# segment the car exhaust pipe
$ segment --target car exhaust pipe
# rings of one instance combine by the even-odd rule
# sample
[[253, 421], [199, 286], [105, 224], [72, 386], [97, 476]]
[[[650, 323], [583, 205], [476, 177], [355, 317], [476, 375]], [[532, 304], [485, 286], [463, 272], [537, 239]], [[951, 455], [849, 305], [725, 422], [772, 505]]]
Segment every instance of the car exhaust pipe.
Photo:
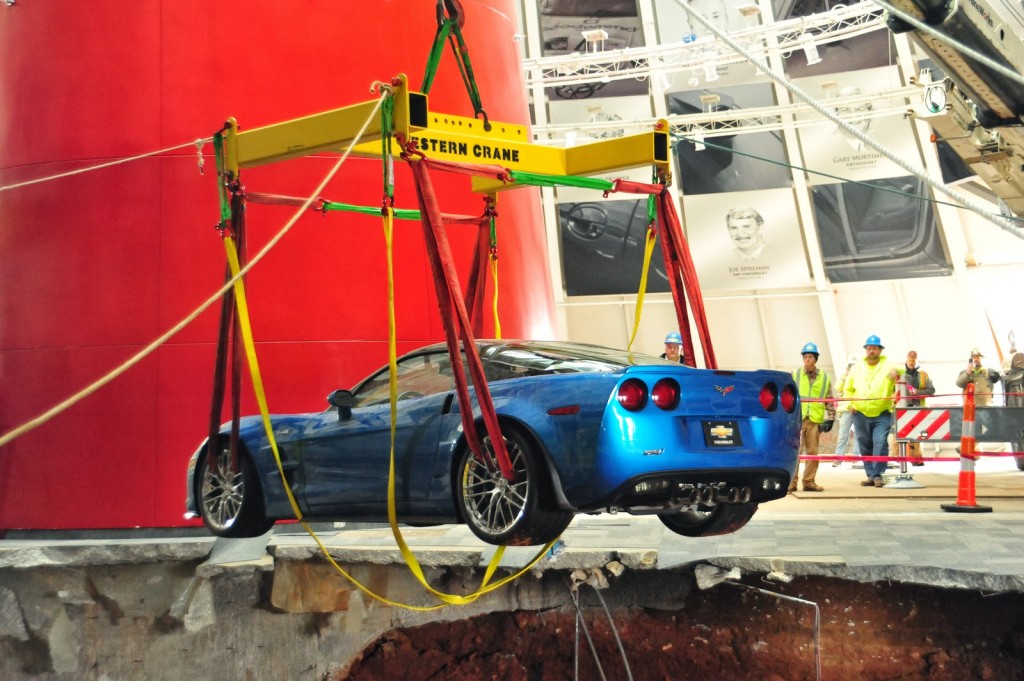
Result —
[[744, 487], [739, 490], [738, 503], [745, 504], [750, 502], [752, 493], [750, 487]]
[[700, 503], [707, 505], [711, 505], [715, 503], [717, 494], [717, 488], [709, 486], [700, 491]]
[[680, 485], [671, 503], [674, 506], [692, 506], [700, 502], [700, 491], [697, 487], [690, 485]]
[[738, 503], [740, 492], [739, 488], [733, 487], [728, 490], [726, 494], [726, 502], [732, 504]]

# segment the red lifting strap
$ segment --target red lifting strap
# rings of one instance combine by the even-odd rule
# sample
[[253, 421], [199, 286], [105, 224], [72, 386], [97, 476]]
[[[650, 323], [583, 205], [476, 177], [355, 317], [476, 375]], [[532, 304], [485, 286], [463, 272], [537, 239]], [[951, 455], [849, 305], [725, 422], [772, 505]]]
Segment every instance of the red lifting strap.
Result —
[[487, 177], [505, 182], [509, 182], [508, 170], [500, 166], [487, 164], [477, 164], [446, 161], [424, 157], [423, 161], [429, 168], [434, 169], [461, 174], [483, 177]]
[[479, 222], [478, 236], [469, 278], [466, 289], [465, 299], [469, 306], [470, 319], [472, 323], [472, 332], [475, 337], [481, 337], [483, 333], [483, 311], [485, 299], [486, 283], [486, 269], [489, 261], [490, 245], [490, 217], [486, 214]]
[[514, 479], [514, 474], [500, 429], [459, 285], [441, 215], [429, 175], [428, 165], [417, 157], [409, 159], [416, 185], [426, 244], [454, 374], [463, 428], [468, 444], [477, 457], [486, 462], [486, 456], [474, 423], [472, 407], [459, 347], [461, 338], [484, 424], [497, 462], [504, 478], [510, 481]]
[[664, 186], [657, 184], [637, 182], [621, 179], [614, 180], [612, 192], [639, 194], [648, 195], [652, 194], [657, 195], [661, 194]]
[[659, 207], [658, 213], [659, 228], [663, 237], [662, 246], [663, 257], [673, 295], [680, 330], [684, 337], [684, 363], [690, 366], [695, 366], [692, 340], [686, 307], [687, 298], [694, 314], [704, 356], [705, 364], [708, 368], [717, 368], [717, 363], [711, 343], [710, 334], [702, 297], [692, 258], [670, 195], [666, 189], [658, 193]]
[[[223, 406], [229, 351], [231, 370], [231, 427], [229, 440], [231, 472], [238, 473], [238, 449], [240, 421], [241, 384], [244, 357], [240, 321], [236, 313], [234, 286], [223, 293], [211, 405], [207, 449], [207, 464], [211, 472], [216, 472], [218, 465], [219, 433]], [[241, 193], [234, 193], [231, 200], [231, 219], [230, 228], [234, 235], [240, 266], [244, 268], [246, 261], [245, 216], [245, 202]], [[231, 266], [226, 266], [225, 281], [232, 279]]]

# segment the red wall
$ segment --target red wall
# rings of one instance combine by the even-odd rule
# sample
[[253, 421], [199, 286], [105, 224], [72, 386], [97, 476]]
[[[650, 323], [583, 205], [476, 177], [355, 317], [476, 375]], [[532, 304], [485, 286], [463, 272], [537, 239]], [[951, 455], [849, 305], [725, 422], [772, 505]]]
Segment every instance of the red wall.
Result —
[[[404, 72], [418, 88], [435, 28], [433, 2], [366, 2], [255, 1], [232, 5], [190, 1], [51, 0], [0, 6], [0, 187], [183, 144], [212, 135], [230, 115], [246, 130], [370, 99], [369, 84]], [[198, 172], [194, 145], [160, 156], [0, 193], [0, 433], [6, 433], [88, 385], [152, 342], [215, 292], [224, 280], [224, 249], [214, 225], [219, 219], [212, 146], [205, 146], [205, 176]], [[0, 529], [108, 528], [183, 525], [184, 465], [205, 432], [210, 400], [218, 306], [213, 307], [147, 359], [71, 409], [0, 449]], [[387, 309], [383, 234], [379, 217], [306, 214], [248, 278], [250, 311], [270, 407], [277, 412], [321, 410], [326, 395], [386, 363]], [[554, 315], [538, 193], [524, 188], [499, 199], [500, 313], [504, 337], [551, 337]], [[486, 109], [493, 120], [528, 123], [512, 0], [462, 0], [468, 19], [464, 29]], [[419, 223], [399, 222], [395, 226], [399, 352], [441, 339], [442, 333]], [[334, 159], [311, 157], [242, 172], [248, 190], [304, 196], [314, 191]], [[378, 206], [382, 194], [379, 162], [351, 160], [321, 195], [331, 200]], [[446, 51], [429, 100], [433, 111], [473, 115], [451, 53]], [[294, 209], [251, 205], [248, 214], [249, 253], [254, 254], [286, 223]], [[446, 212], [478, 213], [483, 203], [463, 176], [433, 177]], [[464, 282], [468, 272], [476, 228], [454, 226], [449, 233]], [[415, 190], [407, 169], [399, 168], [397, 207], [417, 208]], [[257, 410], [247, 389], [243, 410]]]

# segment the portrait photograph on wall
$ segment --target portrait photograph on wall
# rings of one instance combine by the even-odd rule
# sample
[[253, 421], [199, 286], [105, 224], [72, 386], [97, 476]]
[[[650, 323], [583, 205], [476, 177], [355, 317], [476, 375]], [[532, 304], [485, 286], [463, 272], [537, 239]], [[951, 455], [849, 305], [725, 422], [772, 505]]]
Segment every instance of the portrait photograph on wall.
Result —
[[705, 195], [684, 197], [683, 208], [687, 236], [702, 289], [709, 290], [784, 288], [810, 285], [811, 282], [792, 189], [774, 189], [731, 193], [727, 195]]
[[[576, 202], [563, 202], [558, 204], [562, 266], [566, 295], [573, 296], [617, 294], [637, 294], [642, 273], [648, 223], [647, 198], [627, 200], [596, 200]], [[659, 242], [652, 255], [646, 290], [650, 292], [668, 292], [670, 288], [665, 270]]]
[[[635, 0], [537, 0], [544, 57], [563, 56], [578, 53], [618, 50], [644, 46], [643, 26]], [[552, 101], [560, 99], [568, 100], [646, 94], [649, 87], [646, 78], [642, 81], [632, 78], [599, 82], [563, 83], [547, 88], [547, 92]]]
[[[791, 174], [781, 130], [708, 137], [702, 143], [692, 137], [678, 141], [673, 149], [677, 160], [679, 185], [685, 195], [781, 188], [791, 186]], [[667, 94], [669, 114], [689, 115], [709, 111], [723, 112], [774, 106], [775, 100], [771, 84], [764, 83], [711, 89], [703, 89]]]
[[846, 182], [812, 186], [813, 210], [826, 274], [832, 283], [944, 276], [952, 274], [951, 265], [940, 238], [931, 201], [931, 192], [925, 181], [911, 175], [873, 180], [863, 183]]
[[[872, 110], [889, 103], [881, 93], [901, 88], [897, 67], [884, 67], [878, 69], [802, 79], [794, 82], [806, 92], [817, 97], [821, 104], [828, 106], [830, 98], [842, 101], [831, 107], [840, 117], [898, 157], [920, 166], [921, 160], [911, 121], [899, 113], [877, 118], [870, 118]], [[905, 174], [906, 170], [834, 123], [815, 112], [799, 115], [800, 120], [813, 120], [817, 123], [801, 126], [798, 132], [806, 168], [826, 174], [808, 173], [809, 183], [830, 183], [840, 180], [868, 180], [881, 177], [892, 177]], [[905, 100], [900, 96], [897, 100], [901, 106]]]

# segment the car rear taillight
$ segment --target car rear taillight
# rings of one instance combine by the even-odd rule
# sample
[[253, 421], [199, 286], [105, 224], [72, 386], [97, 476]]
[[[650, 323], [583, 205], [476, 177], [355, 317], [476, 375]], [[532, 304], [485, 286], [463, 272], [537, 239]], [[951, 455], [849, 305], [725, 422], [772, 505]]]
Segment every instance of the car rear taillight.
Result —
[[617, 399], [620, 405], [626, 409], [632, 411], [637, 411], [641, 409], [645, 406], [647, 399], [647, 388], [645, 383], [638, 379], [632, 378], [623, 381], [618, 390]]
[[781, 403], [783, 408], [786, 413], [793, 413], [796, 407], [797, 401], [797, 395], [796, 386], [789, 384], [783, 388], [781, 396]]
[[773, 383], [767, 383], [760, 389], [759, 400], [761, 405], [766, 411], [771, 412], [776, 410], [778, 406], [778, 387]]
[[663, 378], [654, 385], [651, 391], [651, 398], [655, 405], [664, 410], [672, 410], [678, 405], [680, 398], [680, 388], [678, 383], [674, 379], [668, 378]]

